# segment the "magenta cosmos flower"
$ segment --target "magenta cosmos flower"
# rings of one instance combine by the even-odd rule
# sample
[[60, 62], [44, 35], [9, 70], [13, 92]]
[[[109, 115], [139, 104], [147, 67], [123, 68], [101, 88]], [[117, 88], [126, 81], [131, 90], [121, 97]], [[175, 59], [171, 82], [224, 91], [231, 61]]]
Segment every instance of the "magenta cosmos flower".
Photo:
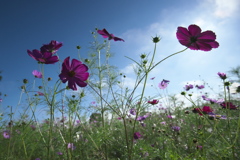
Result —
[[135, 132], [133, 136], [134, 136], [134, 139], [138, 139], [142, 137], [143, 136], [139, 133], [141, 132]]
[[148, 101], [148, 103], [153, 105], [158, 104], [159, 100], [153, 99], [152, 101]]
[[103, 38], [108, 38], [108, 40], [114, 39], [112, 40], [116, 41], [123, 41], [124, 43], [124, 40], [118, 37], [116, 37], [112, 34], [109, 34], [107, 30], [105, 28], [102, 30], [97, 30], [97, 32], [101, 35], [102, 35]]
[[63, 83], [66, 83], [68, 80], [68, 87], [73, 90], [77, 90], [76, 84], [80, 87], [84, 87], [88, 84], [87, 83], [83, 81], [86, 81], [88, 79], [89, 75], [88, 71], [88, 67], [80, 61], [75, 59], [72, 59], [72, 63], [70, 65], [69, 61], [70, 57], [67, 57], [64, 61], [62, 65], [62, 70], [60, 75], [59, 76]]
[[58, 57], [57, 56], [53, 56], [51, 52], [46, 52], [42, 53], [41, 51], [35, 49], [31, 51], [29, 50], [27, 50], [28, 53], [30, 57], [31, 57], [40, 63], [47, 64], [53, 64], [59, 61]]
[[48, 44], [44, 44], [40, 49], [42, 53], [49, 52], [53, 54], [57, 52], [60, 47], [62, 47], [63, 43], [62, 42], [58, 42], [58, 41], [53, 40]]
[[176, 34], [177, 38], [181, 44], [191, 49], [192, 50], [196, 50], [209, 51], [213, 48], [218, 48], [219, 46], [219, 44], [216, 40], [216, 36], [214, 32], [210, 31], [208, 31], [202, 32], [200, 27], [196, 25], [191, 25], [187, 28], [189, 29], [182, 27], [178, 27], [177, 32]]
[[32, 74], [37, 78], [42, 78], [42, 73], [36, 70], [33, 70]]

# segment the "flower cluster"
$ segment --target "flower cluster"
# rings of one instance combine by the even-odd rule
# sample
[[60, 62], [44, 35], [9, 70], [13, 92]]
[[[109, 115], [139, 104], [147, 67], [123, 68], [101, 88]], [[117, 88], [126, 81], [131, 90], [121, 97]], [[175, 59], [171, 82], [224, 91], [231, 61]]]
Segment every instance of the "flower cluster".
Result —
[[40, 51], [36, 49], [32, 50], [33, 51], [27, 50], [28, 55], [37, 61], [39, 62], [37, 63], [48, 64], [53, 64], [59, 61], [58, 56], [54, 55], [61, 46], [62, 48], [62, 43], [57, 41], [52, 41], [48, 44], [45, 44], [41, 47]]

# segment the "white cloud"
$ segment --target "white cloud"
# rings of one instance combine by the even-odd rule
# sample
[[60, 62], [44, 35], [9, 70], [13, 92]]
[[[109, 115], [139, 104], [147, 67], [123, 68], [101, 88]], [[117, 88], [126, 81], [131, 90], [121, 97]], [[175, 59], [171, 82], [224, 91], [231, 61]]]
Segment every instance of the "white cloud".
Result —
[[236, 14], [239, 14], [240, 1], [238, 0], [211, 0], [209, 1], [213, 1], [215, 8], [214, 7], [214, 12], [213, 12], [216, 17], [222, 18], [226, 18], [234, 16], [236, 16]]
[[[167, 11], [167, 15], [163, 16], [164, 18], [159, 19], [159, 22], [155, 22], [144, 28], [140, 28], [132, 29], [123, 34], [127, 43], [126, 47], [132, 49], [132, 50], [127, 49], [132, 53], [132, 59], [135, 54], [139, 56], [134, 58], [138, 61], [140, 53], [153, 53], [154, 45], [150, 38], [158, 33], [162, 40], [158, 45], [156, 55], [154, 59], [155, 63], [174, 52], [184, 49], [184, 46], [181, 46], [176, 38], [176, 28], [179, 26], [187, 27], [191, 24], [196, 24], [200, 26], [204, 32], [206, 30], [211, 30], [215, 32], [217, 36], [217, 40], [220, 44], [220, 47], [209, 52], [197, 51], [188, 50], [178, 55], [174, 56], [163, 62], [161, 64], [151, 71], [149, 77], [156, 77], [157, 82], [162, 79], [166, 79], [170, 80], [169, 88], [175, 91], [183, 90], [184, 83], [190, 80], [196, 80], [195, 83], [200, 83], [198, 80], [200, 74], [206, 82], [209, 82], [209, 85], [219, 85], [219, 80], [216, 75], [217, 72], [225, 72], [232, 67], [234, 67], [239, 63], [237, 58], [240, 47], [237, 47], [239, 42], [238, 38], [235, 35], [236, 30], [228, 28], [234, 26], [231, 24], [236, 23], [234, 17], [240, 16], [238, 15], [240, 1], [236, 0], [225, 1], [223, 0], [199, 0], [195, 7], [180, 14], [181, 10], [177, 8], [173, 10], [164, 9]], [[124, 70], [129, 72], [128, 78], [129, 84], [133, 84], [135, 80], [133, 76], [131, 76], [132, 71], [129, 64]], [[147, 92], [151, 92], [150, 88]]]

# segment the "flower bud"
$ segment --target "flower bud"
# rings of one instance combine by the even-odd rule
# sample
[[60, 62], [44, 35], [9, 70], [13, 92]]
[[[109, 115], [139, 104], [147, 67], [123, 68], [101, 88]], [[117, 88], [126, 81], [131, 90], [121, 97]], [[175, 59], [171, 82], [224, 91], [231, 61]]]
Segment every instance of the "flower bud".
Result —
[[160, 37], [157, 36], [152, 39], [154, 43], [157, 43], [161, 40]]
[[28, 83], [28, 80], [27, 79], [23, 79], [23, 83], [26, 84]]
[[146, 54], [141, 54], [140, 58], [141, 57], [143, 60], [146, 56]]
[[186, 92], [181, 92], [181, 95], [186, 95]]

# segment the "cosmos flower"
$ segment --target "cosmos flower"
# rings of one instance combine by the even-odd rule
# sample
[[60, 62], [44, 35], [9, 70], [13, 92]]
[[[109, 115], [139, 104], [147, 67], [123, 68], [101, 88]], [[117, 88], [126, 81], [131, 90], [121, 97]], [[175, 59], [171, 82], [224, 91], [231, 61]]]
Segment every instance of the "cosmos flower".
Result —
[[223, 109], [227, 109], [225, 108], [232, 110], [237, 110], [237, 105], [236, 107], [233, 103], [232, 105], [232, 102], [224, 102], [219, 105], [221, 105]]
[[105, 28], [102, 30], [97, 30], [97, 32], [101, 35], [102, 35], [103, 38], [108, 38], [108, 40], [114, 39], [112, 40], [116, 41], [123, 41], [124, 43], [124, 40], [118, 37], [116, 37], [112, 34], [109, 34], [107, 30]]
[[134, 136], [134, 139], [138, 139], [142, 137], [142, 136], [139, 132], [135, 132], [133, 136]]
[[33, 129], [31, 130], [36, 130], [36, 126], [32, 125], [29, 126]]
[[86, 81], [88, 79], [89, 75], [88, 71], [88, 67], [84, 64], [82, 64], [82, 62], [75, 59], [72, 59], [72, 63], [70, 65], [69, 61], [70, 57], [67, 57], [64, 61], [62, 65], [62, 70], [60, 75], [59, 73], [59, 76], [63, 83], [66, 83], [68, 80], [68, 87], [73, 90], [77, 90], [76, 84], [81, 87], [85, 87], [87, 84], [87, 83], [83, 81]]
[[136, 120], [141, 121], [145, 120], [148, 116], [144, 115], [145, 116], [138, 116]]
[[196, 85], [195, 87], [199, 89], [203, 89], [204, 87], [204, 85]]
[[204, 115], [201, 113], [203, 113], [201, 108], [193, 108], [192, 111], [194, 113], [198, 113], [200, 115]]
[[139, 121], [143, 121], [144, 120], [152, 114], [150, 113], [146, 113], [146, 114], [142, 116], [138, 116], [136, 120]]
[[166, 125], [166, 122], [164, 121], [163, 122], [159, 122], [161, 123], [159, 124]]
[[159, 83], [158, 87], [161, 89], [165, 89], [170, 81], [168, 80], [164, 80], [164, 79]]
[[193, 89], [193, 85], [191, 84], [187, 85], [186, 84], [184, 88], [186, 91], [190, 91], [188, 90]]
[[227, 117], [226, 116], [213, 113], [208, 113], [209, 117], [209, 119], [213, 120], [216, 119], [227, 119]]
[[58, 155], [63, 155], [63, 153], [61, 152], [57, 152]]
[[131, 110], [130, 108], [130, 114], [135, 115], [136, 115], [136, 109], [132, 108]]
[[148, 103], [153, 105], [158, 104], [159, 100], [153, 99], [152, 101], [148, 101]]
[[177, 132], [180, 131], [180, 127], [178, 126], [174, 126], [173, 125], [172, 130]]
[[43, 53], [38, 50], [35, 49], [31, 51], [29, 50], [27, 50], [29, 56], [31, 57], [40, 63], [45, 64], [53, 64], [59, 61], [58, 56], [53, 56], [51, 52], [45, 52]]
[[219, 72], [217, 73], [219, 77], [223, 80], [225, 80], [227, 77], [225, 73], [224, 73]]
[[44, 93], [38, 91], [37, 93], [39, 93], [36, 95], [43, 96], [44, 96]]
[[58, 42], [58, 41], [53, 40], [48, 44], [44, 44], [40, 49], [42, 53], [49, 52], [53, 54], [57, 52], [60, 47], [62, 47], [63, 43], [62, 42]]
[[33, 70], [32, 74], [37, 78], [42, 78], [42, 73], [36, 70]]
[[9, 139], [11, 136], [10, 137], [10, 132], [9, 131], [5, 131], [3, 132], [3, 136], [5, 139]]
[[199, 150], [202, 150], [203, 147], [199, 145], [195, 147]]
[[76, 149], [76, 145], [75, 147], [73, 143], [68, 143], [68, 144], [67, 148], [70, 149], [75, 150]]
[[212, 113], [213, 109], [210, 109], [212, 108], [208, 106], [204, 106], [202, 109], [203, 113], [208, 114], [208, 113]]
[[219, 47], [219, 43], [216, 41], [216, 36], [214, 32], [210, 31], [208, 31], [202, 32], [200, 27], [196, 25], [191, 25], [187, 28], [189, 29], [182, 27], [178, 27], [176, 35], [180, 43], [185, 46], [192, 50], [196, 50], [209, 51], [213, 48], [217, 48]]
[[208, 101], [212, 104], [216, 103], [219, 104], [225, 101], [223, 100], [225, 99], [220, 99], [216, 100], [214, 99], [208, 98], [204, 95], [202, 96], [203, 100], [204, 100]]

